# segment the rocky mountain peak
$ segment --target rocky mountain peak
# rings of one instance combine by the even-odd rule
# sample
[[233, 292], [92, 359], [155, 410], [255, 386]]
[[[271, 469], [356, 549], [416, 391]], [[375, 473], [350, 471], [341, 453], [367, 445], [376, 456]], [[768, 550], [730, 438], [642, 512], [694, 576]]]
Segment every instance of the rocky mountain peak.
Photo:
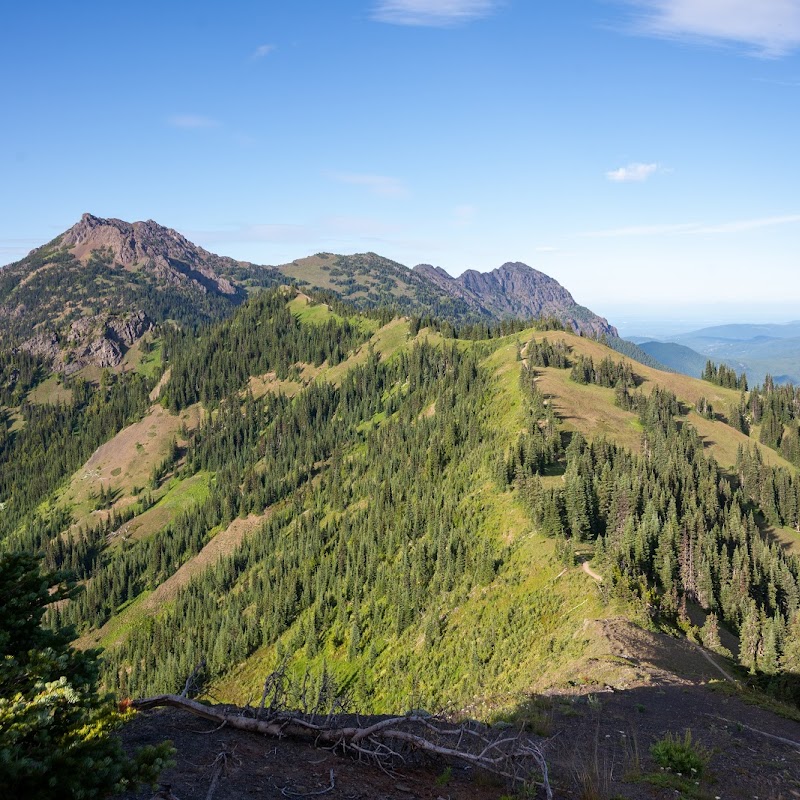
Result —
[[429, 277], [435, 277], [446, 280], [453, 281], [454, 279], [441, 267], [425, 263], [421, 263], [413, 267], [413, 271], [420, 273]]
[[618, 336], [617, 331], [608, 321], [576, 303], [572, 295], [558, 281], [522, 262], [508, 262], [489, 272], [466, 270], [456, 278], [451, 277], [444, 269], [427, 264], [420, 264], [414, 267], [414, 271], [423, 276], [452, 296], [462, 299], [491, 318], [499, 319], [511, 317], [524, 318], [555, 317], [576, 331], [584, 334]]
[[19, 346], [49, 361], [54, 369], [67, 373], [89, 366], [117, 367], [126, 353], [153, 326], [167, 319], [190, 322], [207, 321], [225, 316], [246, 297], [246, 289], [233, 283], [239, 274], [246, 273], [249, 265], [205, 251], [176, 231], [151, 220], [132, 222], [85, 213], [75, 225], [51, 242], [30, 252], [26, 257], [4, 268], [0, 294], [0, 316], [8, 322], [0, 331], [0, 342]]
[[109, 253], [114, 262], [127, 269], [143, 268], [153, 272], [160, 278], [174, 284], [187, 280], [192, 281], [204, 290], [229, 295], [236, 295], [236, 289], [230, 281], [219, 276], [213, 267], [219, 257], [188, 241], [183, 235], [152, 220], [129, 223], [115, 218], [104, 219], [85, 212], [80, 221], [61, 236], [60, 245], [82, 261], [86, 261], [95, 250]]

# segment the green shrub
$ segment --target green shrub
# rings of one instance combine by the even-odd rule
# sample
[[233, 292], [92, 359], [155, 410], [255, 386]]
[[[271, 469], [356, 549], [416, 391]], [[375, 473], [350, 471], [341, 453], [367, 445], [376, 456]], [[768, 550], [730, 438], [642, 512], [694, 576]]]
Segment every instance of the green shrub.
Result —
[[660, 766], [675, 773], [688, 776], [694, 775], [699, 777], [702, 773], [708, 760], [708, 754], [704, 749], [692, 740], [691, 731], [686, 729], [683, 738], [668, 732], [664, 737], [653, 744], [650, 749], [651, 755]]

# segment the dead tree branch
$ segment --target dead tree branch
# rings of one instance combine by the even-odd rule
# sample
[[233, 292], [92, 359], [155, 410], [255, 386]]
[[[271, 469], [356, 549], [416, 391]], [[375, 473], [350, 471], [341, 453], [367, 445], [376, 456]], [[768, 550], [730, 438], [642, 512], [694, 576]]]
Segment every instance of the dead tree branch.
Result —
[[226, 750], [219, 753], [214, 762], [213, 767], [212, 779], [206, 796], [206, 800], [212, 800], [214, 794], [216, 790], [220, 777], [224, 774], [227, 767], [227, 762], [229, 754]]
[[199, 678], [204, 671], [206, 666], [206, 662], [204, 658], [195, 667], [194, 669], [187, 679], [183, 690], [180, 696], [183, 697], [188, 697], [190, 692], [191, 691], [195, 693], [200, 690], [199, 682]]
[[322, 724], [285, 712], [275, 712], [262, 719], [242, 715], [239, 709], [231, 710], [217, 706], [208, 706], [183, 696], [162, 695], [134, 701], [133, 705], [138, 711], [167, 706], [179, 708], [206, 719], [237, 729], [279, 738], [287, 737], [307, 741], [315, 745], [366, 756], [383, 767], [404, 757], [401, 751], [418, 751], [460, 761], [515, 782], [528, 781], [534, 772], [538, 772], [548, 800], [552, 798], [546, 761], [539, 743], [521, 732], [511, 735], [508, 730], [498, 731], [471, 721], [458, 725], [441, 718], [413, 714], [383, 719], [368, 725], [338, 725], [339, 717], [327, 717]]

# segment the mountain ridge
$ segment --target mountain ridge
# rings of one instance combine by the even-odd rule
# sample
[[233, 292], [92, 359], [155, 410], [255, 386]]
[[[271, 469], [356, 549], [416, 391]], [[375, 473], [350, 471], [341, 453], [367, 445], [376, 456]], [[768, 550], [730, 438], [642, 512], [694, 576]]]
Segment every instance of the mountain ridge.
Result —
[[[738, 657], [744, 669], [725, 663], [731, 674], [797, 672], [800, 656], [774, 636], [797, 580], [797, 564], [767, 536], [796, 549], [797, 474], [774, 447], [723, 420], [740, 399], [740, 391], [631, 363], [598, 340], [539, 324], [502, 336], [497, 328], [473, 339], [457, 339], [445, 325], [358, 312], [292, 286], [252, 295], [228, 318], [200, 333], [162, 325], [157, 370], [112, 374], [93, 385], [68, 380], [73, 399], [59, 412], [33, 401], [0, 413], [0, 500], [0, 540], [44, 553], [48, 568], [73, 567], [87, 589], [53, 611], [56, 622], [79, 625], [82, 647], [103, 646], [103, 687], [131, 697], [181, 690], [198, 662], [206, 665], [200, 688], [219, 700], [243, 704], [262, 693], [266, 674], [285, 670], [287, 687], [308, 685], [313, 696], [346, 689], [359, 711], [379, 713], [404, 708], [452, 708], [466, 717], [524, 724], [540, 691], [596, 706], [598, 694], [612, 689], [622, 714], [616, 731], [647, 718], [653, 723], [641, 740], [649, 746], [665, 729], [656, 682], [712, 678], [716, 669], [686, 640], [642, 633], [633, 623], [672, 625], [684, 606], [704, 647]], [[728, 567], [734, 541], [752, 574], [775, 576], [776, 592], [760, 594], [761, 577], [742, 587]], [[769, 530], [747, 510], [759, 506], [767, 480], [783, 488]], [[670, 716], [672, 729], [697, 728], [704, 715], [692, 705]], [[37, 444], [44, 432], [66, 458], [61, 463]], [[714, 712], [720, 697], [699, 686], [697, 692]]]
[[726, 364], [738, 372], [745, 372], [752, 384], [762, 383], [768, 374], [775, 380], [782, 383], [800, 383], [800, 323], [795, 321], [787, 323], [767, 323], [763, 324], [741, 323], [711, 326], [671, 336], [644, 341], [635, 336], [641, 348], [670, 366], [685, 372], [691, 367], [692, 372], [686, 374], [696, 374], [696, 366], [707, 359]]
[[194, 326], [228, 317], [252, 290], [288, 282], [330, 292], [362, 309], [391, 306], [408, 315], [431, 315], [459, 325], [497, 322], [510, 318], [555, 317], [572, 330], [593, 336], [617, 334], [609, 322], [576, 303], [571, 294], [554, 279], [520, 262], [509, 262], [485, 275], [471, 269], [455, 280], [442, 269], [420, 265], [412, 269], [374, 253], [343, 255], [323, 253], [278, 266], [262, 266], [213, 253], [189, 241], [184, 235], [151, 219], [133, 222], [84, 213], [79, 221], [50, 242], [0, 270], [0, 312], [10, 321], [0, 333], [0, 343], [18, 346], [67, 375], [87, 367], [116, 368], [121, 364], [127, 351], [155, 326], [170, 320]]
[[145, 268], [151, 270], [159, 277], [171, 283], [177, 283], [187, 279], [193, 281], [203, 290], [229, 295], [237, 295], [237, 288], [227, 279], [216, 274], [210, 264], [216, 263], [227, 264], [241, 263], [225, 257], [218, 256], [191, 242], [175, 230], [161, 225], [153, 220], [139, 221], [130, 223], [114, 218], [103, 219], [84, 212], [80, 221], [62, 234], [59, 243], [61, 247], [70, 250], [77, 259], [84, 262], [90, 258], [93, 251], [104, 248], [110, 249], [114, 261], [127, 269]]
[[545, 316], [553, 316], [562, 320], [574, 330], [592, 334], [618, 337], [618, 331], [605, 320], [584, 307], [577, 304], [570, 292], [554, 279], [522, 262], [506, 262], [498, 268], [485, 272], [468, 269], [453, 279], [441, 268], [425, 269], [430, 265], [419, 265], [413, 269], [423, 269], [430, 278], [434, 273], [442, 286], [454, 292], [458, 286], [467, 296], [472, 297], [496, 317], [538, 318]]

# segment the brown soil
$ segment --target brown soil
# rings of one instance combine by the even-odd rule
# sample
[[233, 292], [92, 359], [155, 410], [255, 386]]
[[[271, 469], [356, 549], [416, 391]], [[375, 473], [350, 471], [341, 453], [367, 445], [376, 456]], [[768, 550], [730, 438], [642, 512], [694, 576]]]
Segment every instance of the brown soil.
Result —
[[165, 581], [156, 588], [142, 603], [142, 610], [146, 612], [155, 612], [166, 602], [174, 597], [179, 590], [187, 585], [193, 577], [235, 550], [242, 541], [268, 519], [272, 512], [270, 510], [260, 515], [250, 515], [243, 519], [238, 517], [224, 530], [218, 533], [203, 547], [199, 553], [183, 565]]
[[136, 500], [132, 496], [134, 487], [142, 487], [148, 485], [153, 468], [163, 459], [173, 438], [180, 440], [180, 428], [185, 424], [190, 431], [199, 425], [201, 414], [199, 405], [190, 407], [180, 416], [175, 416], [156, 404], [142, 420], [123, 429], [113, 438], [99, 447], [71, 480], [60, 501], [61, 505], [70, 505], [73, 509], [76, 524], [107, 518], [109, 511], [92, 511], [91, 497], [97, 495], [102, 488], [111, 489], [119, 493], [121, 498], [115, 503], [115, 509], [120, 510]]
[[169, 380], [171, 376], [171, 367], [168, 367], [163, 373], [155, 387], [151, 391], [149, 397], [150, 401], [154, 403], [158, 401], [162, 390]]
[[[726, 680], [720, 672], [731, 670], [727, 663], [687, 641], [639, 629], [622, 618], [588, 621], [600, 644], [576, 665], [572, 689], [534, 696], [519, 705], [513, 722], [548, 738], [546, 751], [555, 797], [579, 800], [671, 800], [678, 797], [711, 800], [787, 800], [800, 798], [800, 723], [755, 704], [755, 694]], [[162, 709], [138, 714], [123, 730], [123, 740], [129, 747], [171, 738], [177, 748], [176, 765], [161, 776], [179, 799], [206, 798], [213, 775], [213, 765], [220, 752], [228, 752], [228, 769], [213, 794], [214, 800], [242, 797], [274, 798], [308, 796], [330, 787], [330, 770], [334, 771], [334, 789], [319, 795], [336, 800], [347, 798], [455, 798], [543, 797], [534, 789], [514, 795], [512, 790], [465, 766], [426, 759], [398, 766], [391, 775], [372, 765], [300, 743], [220, 728], [180, 710]], [[702, 775], [674, 775], [660, 768], [649, 749], [669, 733], [682, 738], [687, 730], [708, 761]], [[127, 798], [151, 798], [152, 792], [146, 790]], [[449, 765], [451, 779], [443, 781]]]

